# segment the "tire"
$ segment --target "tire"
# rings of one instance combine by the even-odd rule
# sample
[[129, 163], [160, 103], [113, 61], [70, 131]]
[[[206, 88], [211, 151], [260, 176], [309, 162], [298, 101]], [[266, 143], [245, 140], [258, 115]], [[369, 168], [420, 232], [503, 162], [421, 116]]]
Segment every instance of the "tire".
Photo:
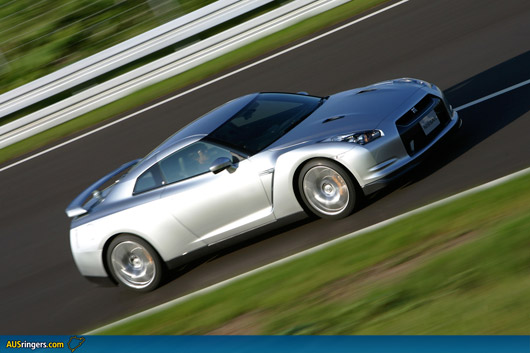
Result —
[[321, 218], [334, 219], [340, 219], [348, 216], [355, 210], [357, 202], [357, 183], [352, 178], [345, 168], [330, 160], [324, 159], [316, 159], [310, 161], [302, 167], [298, 177], [298, 188], [299, 194], [305, 208], [309, 213]]
[[157, 252], [145, 241], [138, 237], [131, 235], [120, 235], [111, 241], [106, 255], [107, 265], [111, 275], [120, 285], [128, 289], [139, 292], [145, 292], [152, 291], [160, 285], [164, 272], [163, 262]]

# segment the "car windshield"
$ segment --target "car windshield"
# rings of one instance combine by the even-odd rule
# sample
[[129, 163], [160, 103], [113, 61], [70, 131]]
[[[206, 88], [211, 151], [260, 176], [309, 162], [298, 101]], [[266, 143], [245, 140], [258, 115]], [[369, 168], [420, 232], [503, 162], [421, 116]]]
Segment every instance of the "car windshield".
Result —
[[318, 108], [325, 98], [297, 94], [275, 93], [261, 93], [236, 114], [208, 135], [209, 139], [251, 155], [256, 154], [284, 135]]

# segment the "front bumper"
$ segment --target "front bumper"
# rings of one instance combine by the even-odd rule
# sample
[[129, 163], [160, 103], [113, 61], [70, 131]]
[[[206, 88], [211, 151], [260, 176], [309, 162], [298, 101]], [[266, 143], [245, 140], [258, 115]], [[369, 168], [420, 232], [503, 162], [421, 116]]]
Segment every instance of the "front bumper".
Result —
[[362, 188], [364, 194], [367, 195], [371, 194], [384, 188], [414, 168], [423, 161], [428, 154], [427, 152], [433, 147], [445, 138], [454, 134], [462, 125], [462, 121], [456, 112], [455, 112], [450, 122], [442, 132], [427, 146], [419, 153], [412, 158], [405, 164], [385, 175], [375, 181], [365, 184]]

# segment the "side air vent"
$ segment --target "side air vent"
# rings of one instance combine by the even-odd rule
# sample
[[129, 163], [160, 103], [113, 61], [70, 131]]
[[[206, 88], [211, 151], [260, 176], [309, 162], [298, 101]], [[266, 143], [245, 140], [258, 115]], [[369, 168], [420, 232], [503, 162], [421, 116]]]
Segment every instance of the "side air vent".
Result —
[[341, 116], [336, 116], [325, 119], [322, 123], [324, 124], [329, 122], [341, 119], [345, 117], [344, 115], [339, 115]]
[[370, 92], [378, 90], [375, 88], [371, 88], [369, 89], [365, 89], [358, 92], [357, 95]]

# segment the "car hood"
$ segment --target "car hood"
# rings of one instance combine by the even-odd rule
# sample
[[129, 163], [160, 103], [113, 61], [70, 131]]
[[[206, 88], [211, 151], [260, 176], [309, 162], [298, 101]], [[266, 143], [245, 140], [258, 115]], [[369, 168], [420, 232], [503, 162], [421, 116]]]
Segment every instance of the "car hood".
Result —
[[394, 112], [402, 110], [404, 106], [411, 106], [417, 102], [424, 94], [417, 85], [394, 84], [389, 81], [343, 92], [330, 96], [325, 103], [293, 129], [272, 144], [268, 149], [281, 148], [287, 145], [308, 141], [321, 140], [338, 134], [375, 129], [386, 119], [395, 117]]

